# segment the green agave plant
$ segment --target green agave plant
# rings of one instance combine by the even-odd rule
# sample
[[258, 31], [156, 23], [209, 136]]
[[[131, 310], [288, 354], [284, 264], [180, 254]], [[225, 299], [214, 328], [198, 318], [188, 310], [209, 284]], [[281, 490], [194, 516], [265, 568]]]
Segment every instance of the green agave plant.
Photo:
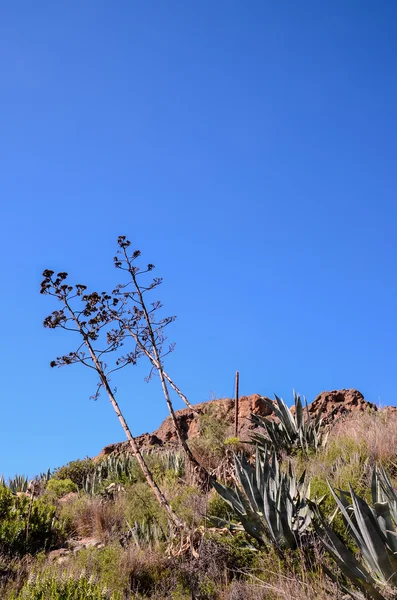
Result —
[[[373, 472], [372, 485], [373, 509], [368, 505], [366, 501], [357, 495], [350, 486], [349, 492], [338, 490], [338, 494], [330, 485], [330, 489], [338, 508], [341, 512], [348, 530], [359, 551], [360, 561], [355, 555], [337, 535], [333, 532], [328, 523], [318, 514], [319, 520], [316, 529], [323, 545], [338, 565], [343, 573], [362, 593], [358, 593], [350, 589], [345, 589], [354, 599], [369, 598], [373, 600], [385, 600], [390, 597], [390, 590], [394, 590], [393, 598], [397, 597], [397, 535], [395, 530], [396, 516], [395, 509], [396, 495], [383, 468], [376, 467]], [[392, 501], [388, 498], [389, 493]]]
[[[102, 493], [108, 484], [115, 481], [126, 483], [135, 483], [137, 475], [140, 471], [135, 457], [131, 454], [121, 454], [119, 455], [110, 455], [99, 463], [94, 472], [86, 477], [83, 482], [83, 490], [90, 495], [94, 495]], [[156, 459], [163, 470], [170, 470], [178, 476], [182, 476], [185, 468], [185, 459], [183, 454], [179, 451], [170, 450], [156, 455], [152, 453], [145, 453], [149, 462], [151, 456], [156, 456]]]
[[135, 522], [132, 527], [127, 521], [128, 530], [131, 538], [135, 544], [139, 549], [157, 547], [163, 541], [170, 539], [172, 530], [170, 522], [168, 523], [166, 531], [157, 523], [151, 523], [147, 521]]
[[371, 490], [373, 503], [387, 502], [395, 525], [397, 525], [397, 495], [387, 474], [383, 466], [379, 465], [374, 468], [372, 476]]
[[29, 478], [23, 475], [16, 475], [12, 478], [9, 478], [7, 483], [7, 487], [15, 494], [19, 492], [25, 492], [28, 490], [29, 482]]
[[287, 472], [281, 471], [276, 452], [263, 451], [257, 448], [255, 466], [251, 465], [244, 455], [235, 458], [236, 477], [239, 485], [233, 490], [218, 482], [214, 482], [214, 487], [219, 494], [232, 508], [247, 533], [264, 545], [272, 543], [279, 552], [289, 548], [293, 549], [300, 545], [311, 528], [314, 511], [309, 504], [308, 499], [310, 493], [309, 485], [305, 480], [305, 472], [299, 479], [294, 475], [290, 464]]
[[181, 477], [185, 474], [185, 454], [179, 451], [171, 450], [162, 453], [161, 458], [163, 462], [165, 469], [174, 473], [176, 476]]
[[256, 433], [252, 435], [252, 440], [262, 446], [268, 446], [269, 442], [277, 452], [285, 451], [290, 452], [295, 449], [299, 448], [306, 452], [324, 447], [327, 441], [328, 433], [325, 429], [323, 424], [321, 407], [314, 419], [311, 417], [309, 411], [307, 403], [305, 398], [305, 407], [302, 403], [301, 397], [294, 392], [294, 399], [295, 411], [293, 414], [282, 399], [275, 395], [276, 404], [264, 397], [263, 400], [272, 410], [274, 414], [278, 417], [278, 423], [267, 417], [256, 415], [251, 417], [254, 424], [264, 429], [266, 434]]

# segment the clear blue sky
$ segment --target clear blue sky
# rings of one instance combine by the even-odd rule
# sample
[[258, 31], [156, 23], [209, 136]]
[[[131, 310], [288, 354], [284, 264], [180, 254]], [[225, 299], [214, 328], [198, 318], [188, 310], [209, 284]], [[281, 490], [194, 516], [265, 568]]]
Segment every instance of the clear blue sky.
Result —
[[[231, 395], [235, 369], [241, 370], [241, 393], [278, 394], [290, 402], [293, 387], [311, 400], [324, 389], [358, 387], [369, 400], [390, 404], [396, 403], [397, 249], [396, 225], [397, 153], [397, 3], [389, 1], [344, 0], [328, 1], [139, 1], [4, 2], [0, 9], [0, 134], [2, 375], [0, 437], [0, 473], [33, 473], [97, 452], [106, 444], [123, 439], [123, 433], [106, 398], [88, 400], [96, 383], [84, 368], [49, 369], [49, 361], [74, 347], [73, 339], [42, 328], [42, 320], [55, 306], [38, 292], [43, 268], [67, 270], [74, 279], [101, 290], [117, 282], [112, 262], [117, 235], [128, 234], [165, 280], [161, 293], [167, 312], [179, 317], [168, 333], [178, 346], [166, 365], [193, 402]], [[118, 397], [135, 434], [154, 429], [167, 414], [157, 381], [145, 384], [141, 367], [121, 374]]]

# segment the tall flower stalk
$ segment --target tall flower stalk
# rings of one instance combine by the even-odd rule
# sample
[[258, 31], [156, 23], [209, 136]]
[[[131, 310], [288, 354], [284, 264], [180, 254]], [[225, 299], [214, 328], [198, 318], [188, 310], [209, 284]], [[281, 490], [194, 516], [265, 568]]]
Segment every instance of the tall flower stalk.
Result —
[[80, 342], [77, 348], [68, 354], [58, 357], [50, 363], [52, 367], [59, 367], [79, 363], [95, 371], [98, 378], [98, 385], [95, 395], [97, 397], [101, 389], [104, 389], [109, 399], [147, 482], [155, 495], [160, 506], [164, 508], [174, 526], [179, 530], [186, 529], [186, 525], [174, 511], [157, 484], [141, 452], [116, 399], [115, 394], [110, 385], [110, 375], [131, 362], [136, 362], [137, 357], [122, 361], [116, 360], [114, 366], [109, 368], [104, 359], [111, 356], [123, 343], [121, 330], [111, 329], [112, 322], [109, 316], [109, 308], [110, 304], [115, 308], [119, 304], [120, 300], [105, 293], [86, 293], [86, 286], [79, 284], [72, 286], [66, 283], [68, 275], [64, 272], [60, 272], [56, 276], [53, 270], [46, 270], [42, 273], [44, 278], [41, 284], [41, 293], [56, 298], [61, 304], [61, 308], [52, 312], [44, 321], [44, 326], [51, 329], [59, 328], [77, 334], [80, 338]]

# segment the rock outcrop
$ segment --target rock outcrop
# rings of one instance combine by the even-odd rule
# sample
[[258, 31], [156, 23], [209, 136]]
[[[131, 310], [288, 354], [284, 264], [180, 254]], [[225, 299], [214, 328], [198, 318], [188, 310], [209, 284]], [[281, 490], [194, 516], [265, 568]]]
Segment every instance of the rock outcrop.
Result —
[[[309, 406], [310, 415], [315, 415], [322, 406], [324, 423], [331, 424], [334, 420], [358, 411], [378, 410], [376, 405], [365, 400], [363, 395], [356, 389], [343, 389], [320, 393]], [[200, 435], [200, 415], [210, 413], [212, 417], [227, 424], [231, 435], [234, 430], [235, 404], [233, 399], [223, 398], [195, 405], [194, 410], [187, 408], [177, 411], [176, 415], [182, 432], [185, 439], [194, 439]], [[254, 427], [249, 418], [251, 413], [271, 417], [274, 413], [259, 393], [248, 396], [242, 396], [239, 400], [239, 427], [238, 434], [241, 439], [247, 439], [249, 433]], [[163, 447], [177, 447], [179, 443], [171, 417], [167, 417], [156, 431], [151, 434], [146, 433], [136, 438], [139, 448], [147, 450], [154, 450]], [[111, 454], [118, 454], [129, 450], [129, 442], [122, 442], [106, 446], [97, 458], [102, 458]]]
[[313, 402], [309, 406], [309, 411], [311, 415], [316, 414], [321, 407], [322, 409], [324, 424], [330, 424], [340, 417], [346, 416], [352, 413], [368, 411], [377, 411], [378, 407], [373, 403], [366, 401], [362, 393], [355, 389], [343, 389], [327, 392], [323, 392], [317, 396]]

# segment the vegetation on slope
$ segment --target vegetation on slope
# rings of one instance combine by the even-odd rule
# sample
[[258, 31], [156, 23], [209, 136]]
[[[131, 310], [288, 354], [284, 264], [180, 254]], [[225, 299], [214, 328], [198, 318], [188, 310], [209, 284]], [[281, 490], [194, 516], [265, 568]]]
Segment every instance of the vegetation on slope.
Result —
[[[342, 599], [347, 594], [356, 599], [386, 600], [397, 597], [397, 498], [394, 489], [396, 483], [397, 413], [369, 412], [325, 428], [321, 413], [313, 414], [296, 395], [293, 413], [279, 397], [275, 403], [261, 399], [278, 418], [252, 416], [262, 430], [255, 433], [250, 443], [232, 437], [226, 425], [208, 411], [200, 416], [200, 437], [187, 441], [173, 408], [171, 390], [192, 410], [196, 411], [164, 367], [164, 359], [174, 346], [165, 347], [165, 329], [175, 317], [160, 317], [161, 302], [147, 300], [147, 294], [158, 288], [161, 278], [145, 279], [155, 266], [138, 267], [139, 251], [131, 251], [127, 238], [120, 235], [114, 265], [126, 278], [109, 293], [88, 292], [83, 284], [69, 285], [67, 273], [44, 270], [41, 293], [57, 299], [57, 308], [44, 321], [45, 327], [63, 329], [79, 339], [74, 350], [53, 360], [50, 366], [81, 365], [92, 368], [99, 379], [96, 394], [105, 390], [126, 435], [130, 451], [129, 455], [74, 461], [31, 482], [18, 475], [11, 481], [0, 480], [0, 586], [4, 600], [189, 600], [313, 600]], [[144, 452], [133, 437], [110, 384], [109, 375], [142, 359], [149, 361], [149, 377], [157, 373], [180, 448], [174, 451]]]
[[[176, 514], [188, 524], [188, 533], [176, 535], [165, 510], [161, 508], [133, 456], [106, 457], [100, 464], [87, 460], [75, 461], [57, 470], [35, 495], [16, 494], [3, 482], [0, 491], [1, 586], [4, 599], [99, 599], [103, 600], [164, 599], [184, 600], [195, 598], [204, 600], [271, 599], [336, 599], [350, 593], [355, 598], [387, 599], [395, 597], [394, 537], [397, 500], [392, 489], [396, 483], [397, 417], [393, 412], [387, 419], [380, 412], [351, 417], [331, 428], [327, 446], [277, 458], [262, 445], [252, 454], [252, 447], [247, 447], [244, 458], [240, 447], [231, 452], [227, 430], [206, 416], [200, 436], [192, 445], [196, 458], [211, 466], [211, 461], [230, 461], [225, 478], [218, 477], [221, 495], [198, 485], [182, 451], [147, 454], [146, 460]], [[258, 503], [258, 493], [267, 489], [267, 516]], [[234, 478], [248, 524], [235, 507], [236, 490]], [[376, 532], [376, 558], [368, 549]], [[261, 520], [261, 536], [255, 535], [251, 528]], [[285, 502], [299, 503], [299, 510], [287, 508]], [[288, 515], [290, 528], [286, 534], [283, 513]], [[224, 494], [221, 488], [233, 490], [234, 500]], [[311, 501], [325, 495], [318, 508]], [[277, 514], [277, 494], [280, 489], [280, 510]], [[277, 471], [267, 471], [275, 459]], [[375, 465], [384, 465], [376, 471], [372, 481]], [[364, 525], [369, 518], [372, 530]], [[249, 481], [254, 483], [251, 496]]]

